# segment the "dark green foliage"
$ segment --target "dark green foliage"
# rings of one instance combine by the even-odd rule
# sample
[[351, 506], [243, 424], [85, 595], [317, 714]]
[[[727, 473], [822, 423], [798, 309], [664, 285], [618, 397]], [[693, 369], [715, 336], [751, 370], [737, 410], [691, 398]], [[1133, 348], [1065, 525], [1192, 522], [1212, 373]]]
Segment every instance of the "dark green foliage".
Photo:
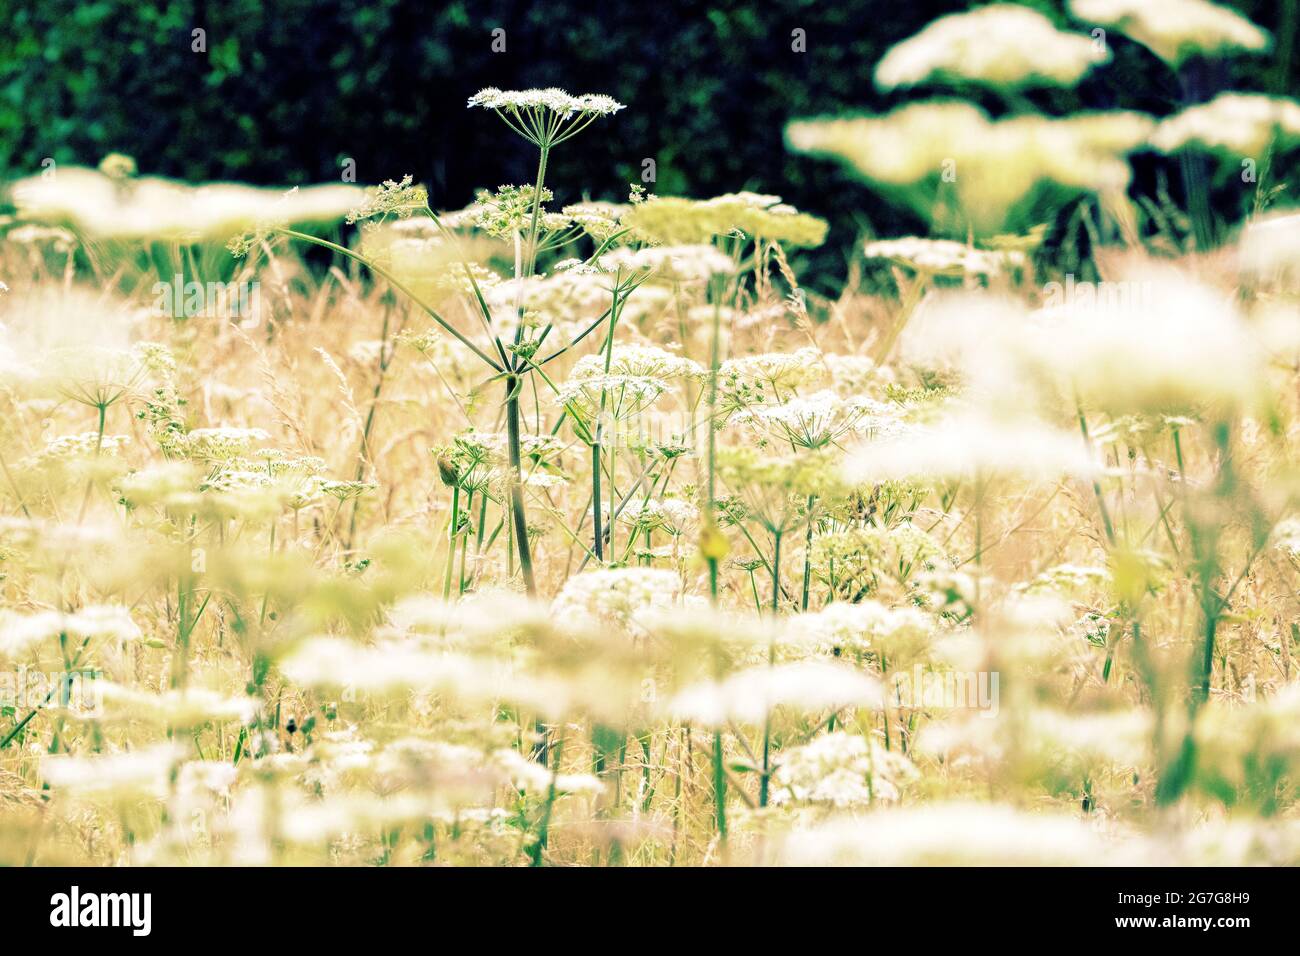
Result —
[[[406, 0], [233, 0], [217, 3], [153, 0], [0, 0], [0, 171], [12, 176], [38, 171], [43, 159], [92, 165], [112, 150], [136, 156], [141, 172], [199, 180], [230, 178], [265, 184], [293, 184], [338, 179], [345, 159], [355, 159], [358, 182], [375, 182], [409, 173], [430, 186], [435, 207], [462, 206], [476, 187], [525, 182], [533, 175], [533, 158], [485, 116], [465, 109], [465, 99], [482, 87], [558, 86], [613, 95], [631, 107], [555, 156], [549, 179], [561, 204], [590, 189], [593, 198], [623, 198], [648, 157], [657, 164], [656, 192], [702, 196], [743, 189], [775, 193], [835, 223], [817, 278], [832, 289], [848, 243], [865, 227], [883, 235], [920, 229], [923, 225], [855, 181], [837, 165], [791, 154], [783, 147], [783, 127], [790, 118], [855, 109], [883, 109], [925, 92], [882, 95], [872, 86], [871, 70], [887, 49], [940, 15], [970, 6], [953, 0], [914, 5], [885, 0], [777, 0], [594, 5], [567, 0], [428, 3]], [[1161, 114], [1174, 110], [1179, 86], [1154, 56], [1111, 32], [1117, 62], [1089, 77], [1078, 91], [1032, 93], [1032, 105], [1054, 114], [1077, 108], [1129, 107]], [[1240, 0], [1234, 5], [1280, 37], [1275, 58], [1241, 57], [1212, 78], [1217, 87], [1285, 93], [1298, 87], [1289, 36], [1294, 30], [1294, 0]], [[1248, 196], [1215, 195], [1227, 221], [1249, 207]], [[506, 30], [506, 52], [491, 52], [493, 28]], [[1060, 3], [1032, 4], [1067, 25]], [[206, 53], [192, 51], [195, 28], [206, 30]], [[794, 29], [806, 32], [806, 53], [791, 50]], [[975, 94], [983, 106], [1002, 109], [996, 96]]]

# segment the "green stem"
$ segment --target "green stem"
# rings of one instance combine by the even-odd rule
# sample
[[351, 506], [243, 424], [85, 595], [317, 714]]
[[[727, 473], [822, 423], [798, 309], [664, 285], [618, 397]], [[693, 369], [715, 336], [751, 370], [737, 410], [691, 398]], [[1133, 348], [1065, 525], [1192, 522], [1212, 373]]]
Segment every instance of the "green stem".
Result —
[[460, 489], [458, 485], [454, 485], [453, 489], [450, 521], [448, 531], [448, 547], [443, 586], [443, 599], [448, 601], [450, 594], [451, 582], [455, 560], [455, 547], [459, 518], [459, 499]]
[[539, 227], [542, 191], [546, 173], [549, 149], [549, 145], [541, 145], [540, 150], [533, 205], [529, 230], [529, 239], [527, 247], [527, 258], [525, 264], [525, 277], [533, 275], [536, 266], [537, 248], [537, 239]]
[[[594, 556], [598, 562], [603, 562], [604, 558], [601, 504], [601, 478], [600, 445], [598, 440], [591, 445], [592, 465], [592, 511], [594, 526]], [[599, 424], [597, 430], [598, 436], [600, 429]]]
[[528, 536], [521, 481], [521, 458], [518, 392], [519, 380], [513, 375], [507, 375], [506, 380], [506, 402], [507, 436], [510, 472], [508, 478], [515, 542], [527, 593], [530, 597], [537, 596], [531, 552]]
[[811, 553], [813, 537], [813, 511], [816, 500], [815, 495], [809, 495], [807, 501], [808, 523], [806, 536], [803, 575], [803, 580], [801, 610], [807, 611], [809, 604], [811, 566]]
[[774, 531], [774, 553], [771, 571], [772, 579], [772, 588], [771, 609], [773, 613], [777, 613], [779, 599], [781, 591], [780, 586], [780, 572], [781, 550], [783, 533], [779, 531]]

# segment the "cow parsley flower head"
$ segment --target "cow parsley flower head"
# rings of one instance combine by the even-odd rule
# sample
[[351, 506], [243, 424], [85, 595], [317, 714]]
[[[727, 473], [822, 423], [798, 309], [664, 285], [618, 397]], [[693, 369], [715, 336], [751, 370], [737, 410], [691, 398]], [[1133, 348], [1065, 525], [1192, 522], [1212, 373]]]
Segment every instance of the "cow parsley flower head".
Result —
[[892, 658], [897, 647], [906, 644], [921, 644], [927, 642], [934, 633], [934, 620], [915, 607], [890, 608], [877, 601], [866, 599], [856, 603], [837, 601], [816, 612], [807, 612], [791, 618], [789, 634], [793, 640], [811, 645], [823, 653], [846, 651], [858, 654], [874, 651]]
[[170, 742], [136, 750], [83, 756], [55, 755], [41, 760], [41, 775], [50, 786], [83, 794], [123, 795], [140, 793], [164, 796], [170, 775], [183, 758], [184, 751], [178, 743]]
[[1027, 480], [1055, 478], [1063, 474], [1088, 475], [1095, 471], [1095, 462], [1075, 436], [1031, 421], [1019, 422], [1000, 421], [981, 414], [964, 413], [951, 416], [932, 426], [921, 427], [894, 438], [864, 444], [846, 463], [846, 479], [852, 482], [877, 482], [882, 480], [918, 478], [929, 479], [962, 478], [1014, 475]]
[[653, 246], [640, 249], [619, 248], [604, 255], [599, 261], [600, 268], [610, 272], [620, 270], [626, 273], [645, 273], [669, 282], [703, 282], [716, 275], [726, 275], [735, 272], [735, 261], [708, 243], [675, 246]]
[[677, 601], [682, 586], [678, 575], [673, 571], [645, 568], [619, 568], [590, 571], [569, 578], [552, 604], [552, 614], [559, 620], [572, 619], [599, 624], [614, 625], [635, 634], [642, 633], [642, 618], [670, 607]]
[[113, 605], [89, 605], [76, 612], [67, 613], [51, 610], [40, 611], [32, 614], [21, 614], [9, 611], [0, 612], [0, 658], [17, 657], [40, 644], [50, 642], [62, 635], [70, 639], [92, 640], [97, 639], [122, 642], [139, 640], [142, 635], [140, 630], [131, 618], [127, 608]]
[[[688, 358], [674, 354], [656, 346], [633, 344], [616, 344], [611, 351], [609, 370], [610, 374], [650, 377], [665, 381], [686, 378], [702, 378], [706, 373], [700, 364]], [[603, 368], [604, 357], [600, 355], [586, 356], [575, 365], [571, 378], [582, 378], [596, 373]]]
[[209, 722], [236, 721], [245, 722], [252, 718], [255, 708], [254, 699], [247, 697], [229, 697], [204, 687], [188, 687], [180, 689], [171, 689], [158, 693], [104, 681], [97, 686], [106, 706], [106, 718], [110, 720], [144, 720], [175, 727], [193, 727]]
[[621, 224], [630, 229], [635, 237], [646, 242], [673, 244], [691, 244], [708, 243], [716, 237], [741, 234], [751, 239], [779, 242], [789, 246], [810, 247], [821, 245], [827, 234], [828, 224], [822, 219], [800, 212], [776, 196], [742, 192], [700, 201], [679, 197], [651, 197], [635, 203], [623, 215]]
[[1271, 536], [1273, 547], [1288, 553], [1300, 557], [1300, 518], [1289, 518], [1281, 521], [1274, 527]]
[[816, 827], [792, 831], [785, 839], [778, 855], [783, 864], [796, 866], [1015, 865], [1069, 865], [1098, 860], [1113, 852], [1093, 828], [1067, 814], [1031, 812], [1002, 804], [962, 803], [936, 803], [854, 816], [838, 816]]
[[630, 207], [629, 205], [607, 202], [588, 201], [565, 206], [562, 210], [563, 215], [579, 226], [598, 243], [608, 241], [622, 228], [620, 220]]
[[540, 148], [547, 149], [571, 138], [597, 118], [613, 114], [626, 107], [610, 97], [600, 94], [573, 95], [557, 88], [505, 91], [489, 86], [468, 99], [468, 108], [481, 107], [494, 110], [516, 133]]
[[[1238, 255], [1243, 271], [1253, 276], [1264, 278], [1277, 273], [1289, 273], [1300, 269], [1300, 213], [1289, 211], [1282, 213], [1257, 217], [1245, 228], [1238, 244]], [[1293, 323], [1294, 317], [1287, 317]]]
[[864, 252], [867, 259], [887, 259], [920, 273], [931, 275], [950, 275], [997, 276], [1010, 267], [1023, 267], [1026, 261], [1023, 253], [1015, 251], [982, 250], [961, 242], [912, 237], [873, 241], [866, 244]]
[[1085, 192], [1113, 194], [1126, 188], [1132, 175], [1126, 154], [1144, 145], [1155, 122], [1143, 114], [1116, 111], [1055, 117], [1019, 115], [991, 120], [980, 108], [964, 101], [940, 100], [907, 104], [885, 115], [795, 121], [786, 128], [789, 145], [796, 151], [839, 158], [892, 198], [903, 200], [943, 229], [987, 235], [1031, 223], [1038, 202], [1061, 202]]
[[[814, 537], [811, 558], [811, 572], [847, 601], [855, 600], [862, 594], [879, 593], [895, 581], [899, 591], [904, 590], [914, 576], [933, 570], [948, 563], [943, 548], [933, 537], [908, 519], [888, 527], [866, 526], [827, 532]], [[838, 615], [869, 615], [870, 611], [832, 611], [830, 620], [836, 620]], [[881, 631], [873, 626], [872, 633], [878, 637]], [[889, 488], [892, 483], [884, 483], [883, 488]]]
[[423, 186], [413, 184], [413, 177], [408, 174], [400, 181], [388, 180], [377, 187], [367, 190], [361, 203], [349, 211], [345, 221], [352, 223], [375, 219], [383, 220], [393, 216], [404, 219], [410, 217], [416, 210], [427, 207], [428, 198], [427, 192]]
[[678, 498], [668, 498], [658, 499], [649, 498], [630, 500], [618, 515], [620, 521], [632, 527], [634, 535], [661, 530], [672, 537], [682, 537], [700, 517], [700, 509], [694, 503]]
[[602, 373], [597, 371], [577, 378], [571, 377], [559, 387], [555, 401], [562, 406], [581, 423], [592, 423], [603, 411], [610, 420], [620, 421], [651, 407], [667, 390], [667, 383], [654, 377]]
[[1224, 93], [1207, 103], [1197, 104], [1161, 121], [1151, 136], [1151, 145], [1164, 152], [1170, 153], [1195, 145], [1224, 155], [1253, 157], [1262, 155], [1272, 146], [1284, 148], [1300, 140], [1300, 104], [1293, 99], [1254, 94]]
[[1047, 301], [1055, 303], [1031, 315], [1027, 324], [1008, 327], [1005, 347], [1029, 368], [1057, 380], [1063, 394], [1118, 416], [1133, 413], [1182, 414], [1207, 407], [1243, 407], [1259, 401], [1263, 358], [1256, 334], [1231, 297], [1181, 270], [1151, 268], [1117, 272], [1113, 280], [1075, 290], [1074, 297], [1054, 295]]
[[864, 806], [876, 801], [894, 802], [900, 798], [900, 785], [919, 776], [917, 769], [907, 757], [857, 735], [837, 731], [819, 737], [808, 744], [785, 751], [779, 755], [772, 788], [772, 802], [777, 805], [790, 804], [815, 804], [841, 809]]
[[762, 444], [773, 438], [797, 448], [814, 449], [834, 444], [846, 434], [864, 428], [878, 434], [881, 430], [892, 431], [899, 417], [898, 408], [868, 399], [843, 399], [829, 389], [806, 396], [794, 396], [778, 404], [754, 405], [740, 411], [733, 418], [734, 422], [753, 426], [762, 436]]
[[[544, 206], [554, 198], [553, 192], [544, 186], [539, 192], [532, 183], [522, 186], [500, 185], [495, 192], [484, 190], [477, 191], [472, 219], [473, 225], [495, 238], [510, 238], [525, 231], [529, 224], [535, 203], [539, 206], [543, 227], [551, 217]], [[566, 216], [560, 216], [558, 221], [549, 224], [564, 228], [570, 222]]]
[[1109, 50], [1096, 48], [1088, 37], [1058, 30], [1047, 17], [1037, 11], [1017, 4], [993, 4], [967, 12], [940, 17], [914, 36], [890, 49], [875, 70], [876, 84], [884, 90], [938, 80], [973, 81], [997, 87], [1018, 87], [1034, 85], [1072, 86], [1094, 65], [1110, 58]]
[[357, 186], [342, 184], [302, 187], [288, 191], [230, 183], [214, 183], [196, 186], [157, 177], [121, 178], [84, 168], [60, 167], [56, 178], [36, 174], [12, 185], [12, 196], [25, 218], [44, 222], [75, 225], [78, 232], [99, 238], [157, 240], [162, 237], [188, 242], [227, 239], [235, 234], [252, 232], [234, 243], [243, 253], [255, 239], [277, 225], [313, 222], [336, 222], [356, 203], [361, 192]]
[[1270, 35], [1245, 17], [1226, 6], [1204, 0], [1069, 0], [1070, 12], [1080, 20], [1117, 29], [1146, 46], [1172, 66], [1179, 67], [1188, 57], [1198, 54], [1215, 55], [1237, 50], [1262, 51], [1270, 47]]
[[262, 429], [256, 428], [217, 427], [193, 429], [184, 436], [183, 448], [185, 456], [197, 460], [224, 461], [238, 457], [247, 453], [253, 443], [267, 440], [270, 436]]
[[131, 442], [130, 436], [102, 434], [95, 432], [84, 432], [84, 433], [60, 436], [48, 440], [43, 450], [31, 458], [23, 460], [26, 466], [41, 467], [60, 462], [95, 457], [101, 455], [116, 456], [120, 450]]
[[718, 375], [719, 390], [737, 407], [781, 400], [800, 386], [821, 378], [823, 369], [819, 361], [819, 354], [815, 348], [805, 347], [790, 353], [766, 353], [729, 359], [720, 365]]
[[515, 787], [526, 792], [545, 796], [553, 787], [557, 794], [584, 794], [595, 795], [603, 792], [604, 784], [596, 777], [589, 774], [577, 773], [554, 774], [544, 766], [512, 749], [502, 748], [491, 754], [490, 763]]
[[776, 707], [785, 706], [797, 711], [817, 713], [849, 707], [878, 707], [882, 701], [881, 686], [875, 678], [847, 665], [821, 661], [807, 661], [770, 666], [760, 666], [738, 672], [720, 682], [708, 682], [687, 687], [669, 702], [668, 709], [673, 716], [711, 727], [724, 726], [733, 721], [760, 725]]

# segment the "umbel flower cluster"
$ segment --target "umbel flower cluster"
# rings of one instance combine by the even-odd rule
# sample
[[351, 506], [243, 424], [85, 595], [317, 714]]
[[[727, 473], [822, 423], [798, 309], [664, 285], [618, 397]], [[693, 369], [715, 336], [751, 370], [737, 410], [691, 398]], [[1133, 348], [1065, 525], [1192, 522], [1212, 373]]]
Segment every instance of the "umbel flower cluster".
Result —
[[[944, 18], [896, 46], [873, 71], [879, 85], [917, 90], [888, 115], [794, 121], [786, 133], [796, 151], [834, 156], [933, 226], [925, 235], [865, 237], [848, 250], [848, 273], [807, 282], [805, 250], [828, 241], [827, 222], [764, 192], [690, 198], [555, 180], [551, 154], [624, 108], [606, 95], [486, 89], [472, 97], [538, 166], [534, 180], [482, 189], [465, 209], [438, 211], [409, 175], [371, 188], [272, 196], [242, 187], [187, 187], [138, 176], [127, 158], [17, 190], [19, 216], [0, 253], [0, 863], [245, 865], [1300, 864], [1300, 690], [1296, 595], [1300, 582], [1300, 219], [1262, 192], [1247, 223], [1197, 222], [1198, 211], [1130, 201], [1133, 150], [1197, 150], [1201, 162], [1236, 164], [1235, 150], [1265, 141], [1284, 151], [1296, 104], [1243, 91], [1158, 118], [1130, 113], [1047, 116], [925, 97], [924, 87], [980, 85], [1015, 106], [1027, 91], [1107, 75], [1086, 31], [1009, 3]], [[1250, 54], [1268, 39], [1240, 15], [1203, 0], [1076, 0], [1073, 14], [1144, 43], [1175, 71], [1187, 57]], [[142, 300], [168, 248], [266, 285], [264, 324], [160, 315]]]

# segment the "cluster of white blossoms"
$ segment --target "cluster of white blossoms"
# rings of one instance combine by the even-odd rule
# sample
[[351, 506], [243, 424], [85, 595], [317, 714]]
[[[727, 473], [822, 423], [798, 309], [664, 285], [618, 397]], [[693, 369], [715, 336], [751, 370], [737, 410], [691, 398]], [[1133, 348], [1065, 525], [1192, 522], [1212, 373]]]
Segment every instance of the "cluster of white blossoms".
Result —
[[623, 420], [652, 406], [668, 389], [667, 383], [654, 377], [619, 374], [605, 374], [598, 368], [593, 368], [576, 377], [572, 375], [559, 386], [555, 399], [556, 404], [564, 407], [582, 423], [591, 423], [603, 412], [613, 421]]
[[[494, 330], [503, 340], [510, 337], [521, 322], [526, 328], [552, 325], [562, 333], [571, 336], [586, 327], [610, 305], [613, 277], [599, 272], [575, 269], [557, 269], [547, 275], [501, 280], [481, 288], [492, 313]], [[640, 292], [634, 291], [630, 296], [635, 297]]]
[[[236, 458], [224, 462], [221, 467], [200, 482], [197, 489], [206, 497], [199, 503], [250, 516], [260, 513], [273, 513], [284, 507], [297, 512], [319, 503], [327, 496], [344, 502], [374, 488], [370, 482], [331, 479], [318, 473], [312, 458], [304, 459], [313, 465], [297, 469], [282, 462], [283, 467], [277, 470], [270, 466]], [[182, 503], [190, 499], [183, 493], [169, 503]]]
[[561, 211], [564, 216], [580, 227], [593, 239], [598, 243], [604, 242], [617, 234], [620, 229], [622, 216], [631, 207], [627, 204], [596, 201], [585, 201], [564, 206]]
[[1138, 412], [1180, 413], [1206, 406], [1240, 406], [1254, 401], [1260, 386], [1261, 349], [1235, 303], [1219, 290], [1184, 273], [1149, 268], [1142, 272], [1119, 273], [1092, 303], [1076, 303], [1039, 310], [1025, 326], [1009, 325], [1000, 340], [1027, 366], [1056, 377], [1064, 394], [1082, 399], [1117, 415]]
[[824, 655], [846, 651], [856, 655], [883, 649], [890, 649], [902, 640], [926, 641], [935, 633], [936, 625], [932, 617], [914, 606], [891, 608], [876, 600], [866, 599], [857, 602], [835, 601], [819, 611], [803, 613], [790, 619], [787, 636], [794, 644], [807, 646]]
[[1300, 140], [1300, 104], [1292, 99], [1257, 94], [1228, 92], [1220, 94], [1209, 102], [1191, 106], [1160, 122], [1150, 137], [1151, 145], [1164, 152], [1173, 152], [1194, 145], [1235, 156], [1260, 157], [1270, 148], [1284, 149]]
[[971, 802], [898, 808], [872, 814], [837, 817], [817, 826], [792, 832], [784, 841], [778, 855], [781, 864], [796, 866], [1008, 865], [1037, 866], [1083, 865], [1117, 858], [1117, 847], [1107, 843], [1096, 828], [1072, 815], [1045, 813]]
[[82, 756], [52, 755], [41, 759], [41, 774], [48, 784], [81, 793], [143, 794], [160, 797], [166, 795], [168, 778], [184, 758], [185, 750], [178, 742], [167, 742], [136, 750]]
[[777, 352], [731, 358], [721, 363], [717, 375], [721, 407], [740, 410], [750, 406], [779, 402], [793, 394], [800, 386], [818, 381], [825, 374], [818, 350], [811, 347], [804, 347], [792, 352]]
[[543, 110], [557, 114], [565, 120], [576, 114], [598, 116], [611, 115], [626, 107], [609, 96], [598, 94], [572, 95], [559, 88], [531, 89], [520, 91], [505, 91], [489, 86], [468, 99], [468, 107], [477, 107], [514, 112]]
[[1168, 63], [1176, 67], [1190, 56], [1198, 54], [1220, 54], [1237, 50], [1263, 51], [1271, 44], [1269, 34], [1229, 7], [1206, 0], [1069, 0], [1070, 13], [1084, 22], [1114, 27], [1146, 46]]
[[594, 624], [613, 624], [636, 635], [642, 632], [642, 618], [673, 606], [681, 595], [681, 580], [675, 572], [662, 569], [629, 567], [589, 571], [570, 577], [552, 603], [552, 612], [557, 619], [567, 619]]
[[1268, 277], [1278, 272], [1288, 273], [1300, 267], [1300, 213], [1286, 212], [1277, 214], [1261, 216], [1253, 220], [1244, 231], [1238, 246], [1239, 261], [1246, 274], [1261, 278]]
[[869, 444], [852, 456], [845, 466], [845, 479], [856, 482], [909, 479], [964, 478], [1015, 475], [1027, 480], [1055, 478], [1064, 475], [1086, 476], [1097, 471], [1096, 463], [1077, 438], [1061, 430], [1037, 422], [1001, 420], [981, 413], [953, 414], [936, 424], [911, 428], [896, 436]]
[[901, 797], [901, 786], [919, 776], [917, 769], [907, 757], [856, 734], [837, 731], [817, 737], [807, 744], [782, 751], [774, 773], [772, 788], [772, 801], [775, 805], [810, 804], [839, 809], [864, 807], [874, 802], [895, 802]]
[[179, 450], [186, 457], [197, 460], [210, 461], [224, 461], [246, 455], [254, 443], [269, 440], [269, 434], [260, 428], [215, 427], [193, 429], [185, 434], [179, 444]]
[[905, 427], [902, 408], [866, 398], [844, 399], [831, 390], [823, 390], [807, 396], [795, 396], [775, 404], [751, 405], [736, 413], [732, 418], [733, 423], [753, 426], [768, 439], [776, 439], [788, 443], [794, 448], [815, 449], [834, 444], [849, 433], [868, 434], [874, 438], [897, 434]]
[[700, 508], [693, 503], [681, 498], [635, 498], [627, 502], [617, 517], [620, 521], [633, 527], [636, 533], [647, 533], [655, 531], [662, 531], [673, 537], [682, 537], [700, 518]]
[[695, 282], [706, 281], [716, 275], [733, 274], [737, 264], [713, 245], [699, 244], [698, 245], [650, 246], [635, 250], [627, 247], [621, 247], [601, 255], [598, 267], [609, 272], [620, 272], [624, 275], [646, 274], [660, 280], [672, 282]]
[[869, 259], [881, 258], [890, 260], [920, 273], [935, 275], [997, 276], [1010, 268], [1022, 268], [1027, 261], [1023, 252], [978, 249], [970, 245], [952, 240], [906, 237], [895, 239], [870, 241], [864, 246], [864, 254]]
[[1300, 557], [1300, 518], [1290, 518], [1280, 521], [1275, 527], [1272, 534], [1272, 542], [1273, 546], [1295, 557]]
[[225, 182], [198, 186], [155, 177], [118, 179], [90, 169], [60, 166], [56, 177], [39, 174], [17, 182], [11, 191], [16, 205], [30, 218], [51, 222], [72, 223], [82, 232], [100, 238], [153, 240], [162, 236], [190, 241], [210, 240], [223, 241], [263, 222], [296, 223], [340, 220], [363, 196], [360, 187], [341, 184], [296, 188], [288, 192]]
[[144, 720], [172, 727], [182, 728], [200, 726], [210, 721], [236, 721], [246, 724], [252, 717], [257, 704], [253, 698], [229, 696], [207, 688], [192, 686], [155, 693], [145, 690], [101, 680], [95, 685], [104, 702], [106, 720]]
[[852, 707], [879, 707], [884, 699], [879, 681], [856, 668], [844, 664], [814, 659], [770, 666], [762, 665], [736, 672], [722, 680], [706, 682], [686, 687], [668, 703], [668, 712], [677, 718], [712, 727], [724, 727], [733, 722], [761, 725], [777, 708], [785, 706], [802, 711], [825, 712]]
[[[617, 344], [611, 349], [608, 374], [652, 378], [664, 381], [679, 379], [699, 379], [708, 374], [698, 362], [653, 345], [633, 344]], [[569, 378], [580, 380], [605, 373], [604, 354], [595, 354], [581, 358], [574, 366]]]
[[35, 467], [42, 467], [53, 463], [93, 457], [97, 455], [115, 456], [132, 441], [129, 435], [101, 435], [96, 432], [85, 432], [79, 434], [60, 436], [48, 440], [44, 449], [30, 459], [26, 460], [26, 464]]
[[1092, 66], [1110, 59], [1107, 47], [1097, 48], [1088, 36], [1058, 30], [1046, 16], [1023, 5], [995, 3], [966, 13], [953, 14], [937, 19], [912, 37], [892, 47], [876, 68], [875, 81], [883, 90], [935, 80], [971, 80], [995, 86], [1017, 87], [1037, 84], [1067, 86], [1075, 84]]
[[796, 210], [778, 196], [741, 192], [701, 200], [656, 196], [634, 201], [619, 222], [641, 241], [671, 245], [707, 243], [718, 237], [744, 237], [756, 241], [778, 242], [797, 247], [815, 247], [824, 241], [828, 228], [826, 221]]
[[360, 692], [381, 694], [404, 689], [423, 688], [431, 691], [455, 686], [460, 681], [469, 687], [476, 678], [475, 669], [464, 657], [443, 653], [406, 641], [380, 641], [369, 647], [343, 638], [320, 636], [303, 641], [281, 659], [278, 666], [287, 677], [306, 687], [345, 688]]
[[103, 639], [121, 641], [133, 641], [141, 638], [141, 631], [132, 619], [127, 608], [113, 605], [89, 605], [75, 612], [64, 612], [49, 610], [26, 614], [8, 611], [0, 612], [0, 656], [15, 657], [64, 634], [71, 639]]
[[[992, 119], [976, 105], [958, 100], [935, 100], [904, 105], [885, 115], [794, 121], [787, 128], [787, 139], [793, 150], [838, 158], [893, 197], [908, 202], [921, 214], [935, 219], [938, 226], [986, 235], [1002, 231], [1036, 196], [1051, 196], [1053, 191], [1113, 193], [1127, 187], [1132, 175], [1126, 154], [1145, 146], [1155, 121], [1141, 113], [1116, 111], [1056, 117], [1028, 114]], [[944, 172], [957, 174], [945, 182]]]
[[1094, 589], [1108, 585], [1112, 579], [1112, 574], [1108, 568], [1073, 564], [1060, 564], [1045, 570], [1031, 580], [1019, 586], [1020, 590], [1027, 592], [1058, 592], [1070, 595], [1078, 595]]
[[490, 754], [489, 763], [506, 777], [513, 786], [524, 792], [545, 796], [552, 787], [559, 793], [598, 795], [604, 791], [604, 785], [595, 775], [579, 773], [566, 773], [554, 774], [544, 766], [512, 749], [501, 748]]

